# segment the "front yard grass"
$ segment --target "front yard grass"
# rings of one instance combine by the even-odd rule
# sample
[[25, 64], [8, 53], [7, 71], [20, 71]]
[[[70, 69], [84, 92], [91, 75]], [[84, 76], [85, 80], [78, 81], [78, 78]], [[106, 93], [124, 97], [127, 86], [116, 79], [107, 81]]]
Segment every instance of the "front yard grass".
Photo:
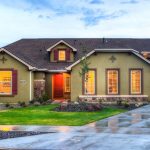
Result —
[[127, 111], [123, 109], [111, 108], [105, 108], [101, 111], [95, 112], [61, 112], [51, 111], [57, 106], [59, 105], [55, 104], [51, 104], [53, 105], [39, 106], [34, 106], [23, 108], [9, 109], [11, 110], [1, 111], [0, 114], [0, 124], [3, 125], [51, 125], [55, 126], [59, 125], [66, 126], [78, 126], [83, 125], [99, 120]]

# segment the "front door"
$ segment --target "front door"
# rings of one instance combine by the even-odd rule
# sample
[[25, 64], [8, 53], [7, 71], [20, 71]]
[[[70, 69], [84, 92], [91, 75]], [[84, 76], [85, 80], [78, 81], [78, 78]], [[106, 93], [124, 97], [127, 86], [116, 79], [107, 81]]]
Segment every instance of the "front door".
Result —
[[63, 98], [63, 74], [56, 74], [54, 75], [53, 76], [53, 98], [55, 99], [59, 99]]

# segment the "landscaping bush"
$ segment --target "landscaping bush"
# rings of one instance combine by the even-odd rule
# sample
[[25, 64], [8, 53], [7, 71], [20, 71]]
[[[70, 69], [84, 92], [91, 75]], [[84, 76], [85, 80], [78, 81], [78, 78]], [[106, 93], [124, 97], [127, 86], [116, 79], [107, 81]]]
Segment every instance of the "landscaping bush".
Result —
[[43, 102], [47, 102], [49, 99], [48, 95], [47, 94], [43, 94], [41, 98]]
[[66, 112], [89, 112], [98, 111], [102, 110], [102, 105], [99, 103], [89, 103], [83, 102], [77, 103], [78, 102], [74, 103], [63, 103], [59, 106], [54, 109], [55, 111]]
[[29, 101], [29, 104], [32, 105], [37, 101], [35, 99], [31, 99], [33, 100]]
[[121, 101], [120, 99], [116, 101], [118, 106], [122, 106], [122, 99]]
[[[34, 104], [36, 105], [37, 103], [44, 105], [49, 104], [53, 101], [49, 100], [49, 98], [47, 94], [43, 94], [42, 96], [34, 99], [29, 102], [31, 105], [35, 105]], [[36, 103], [36, 104], [35, 104], [35, 103]]]
[[6, 102], [5, 107], [9, 108], [7, 107], [10, 107], [10, 105], [11, 104], [7, 103]]
[[18, 101], [18, 105], [22, 107], [26, 107], [26, 103], [24, 102]]

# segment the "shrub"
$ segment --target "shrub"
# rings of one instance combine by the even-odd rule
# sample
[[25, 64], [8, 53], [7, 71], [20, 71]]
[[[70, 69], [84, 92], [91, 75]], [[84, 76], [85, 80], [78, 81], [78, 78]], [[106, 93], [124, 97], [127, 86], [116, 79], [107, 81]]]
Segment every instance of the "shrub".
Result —
[[123, 106], [126, 108], [130, 107], [130, 102], [129, 104], [128, 100], [123, 100], [125, 101], [122, 101]]
[[47, 94], [45, 94], [47, 93], [43, 94], [41, 98], [43, 102], [45, 102], [49, 100], [49, 98]]
[[118, 99], [120, 100], [117, 100], [117, 105], [120, 106], [122, 105], [122, 100]]
[[43, 102], [41, 97], [40, 97], [38, 98], [37, 98], [35, 102], [39, 102], [41, 104]]
[[78, 103], [62, 103], [62, 104], [53, 110], [57, 111], [70, 112], [85, 112], [100, 111], [102, 109], [102, 105], [99, 103], [92, 103], [80, 102]]
[[47, 94], [43, 94], [41, 97], [35, 98], [29, 102], [31, 105], [35, 105], [33, 104], [37, 105], [35, 103], [46, 105], [47, 104], [49, 104], [53, 101], [51, 100], [50, 100]]
[[15, 107], [11, 105], [10, 107], [9, 105], [9, 109], [13, 109]]
[[18, 101], [18, 105], [22, 107], [26, 107], [26, 103], [24, 102]]
[[30, 101], [29, 100], [29, 104], [33, 105], [34, 104], [36, 100], [34, 99]]
[[33, 104], [35, 102], [40, 102], [38, 103], [42, 104], [48, 101], [49, 99], [48, 95], [47, 94], [43, 94], [42, 96], [37, 98], [33, 100]]
[[10, 107], [10, 105], [11, 104], [7, 103], [6, 102], [5, 107], [9, 108], [7, 107]]

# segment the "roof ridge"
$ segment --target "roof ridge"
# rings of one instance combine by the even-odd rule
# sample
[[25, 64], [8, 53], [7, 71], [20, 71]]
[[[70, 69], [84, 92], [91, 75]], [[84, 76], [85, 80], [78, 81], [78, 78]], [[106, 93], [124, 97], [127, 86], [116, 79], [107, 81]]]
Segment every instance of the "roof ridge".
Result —
[[56, 40], [60, 40], [67, 39], [67, 40], [72, 39], [72, 40], [77, 39], [92, 39], [90, 40], [95, 39], [128, 39], [135, 40], [133, 39], [140, 40], [146, 40], [144, 39], [150, 40], [150, 38], [141, 38], [143, 37], [139, 38], [134, 38], [120, 37], [90, 37], [92, 38], [88, 37], [78, 37], [80, 38], [76, 37], [69, 37], [71, 38], [67, 37], [57, 38], [58, 37], [53, 38], [49, 37], [51, 38], [20, 38], [22, 39], [15, 41], [18, 42], [16, 41], [27, 40], [54, 40], [52, 39]]

